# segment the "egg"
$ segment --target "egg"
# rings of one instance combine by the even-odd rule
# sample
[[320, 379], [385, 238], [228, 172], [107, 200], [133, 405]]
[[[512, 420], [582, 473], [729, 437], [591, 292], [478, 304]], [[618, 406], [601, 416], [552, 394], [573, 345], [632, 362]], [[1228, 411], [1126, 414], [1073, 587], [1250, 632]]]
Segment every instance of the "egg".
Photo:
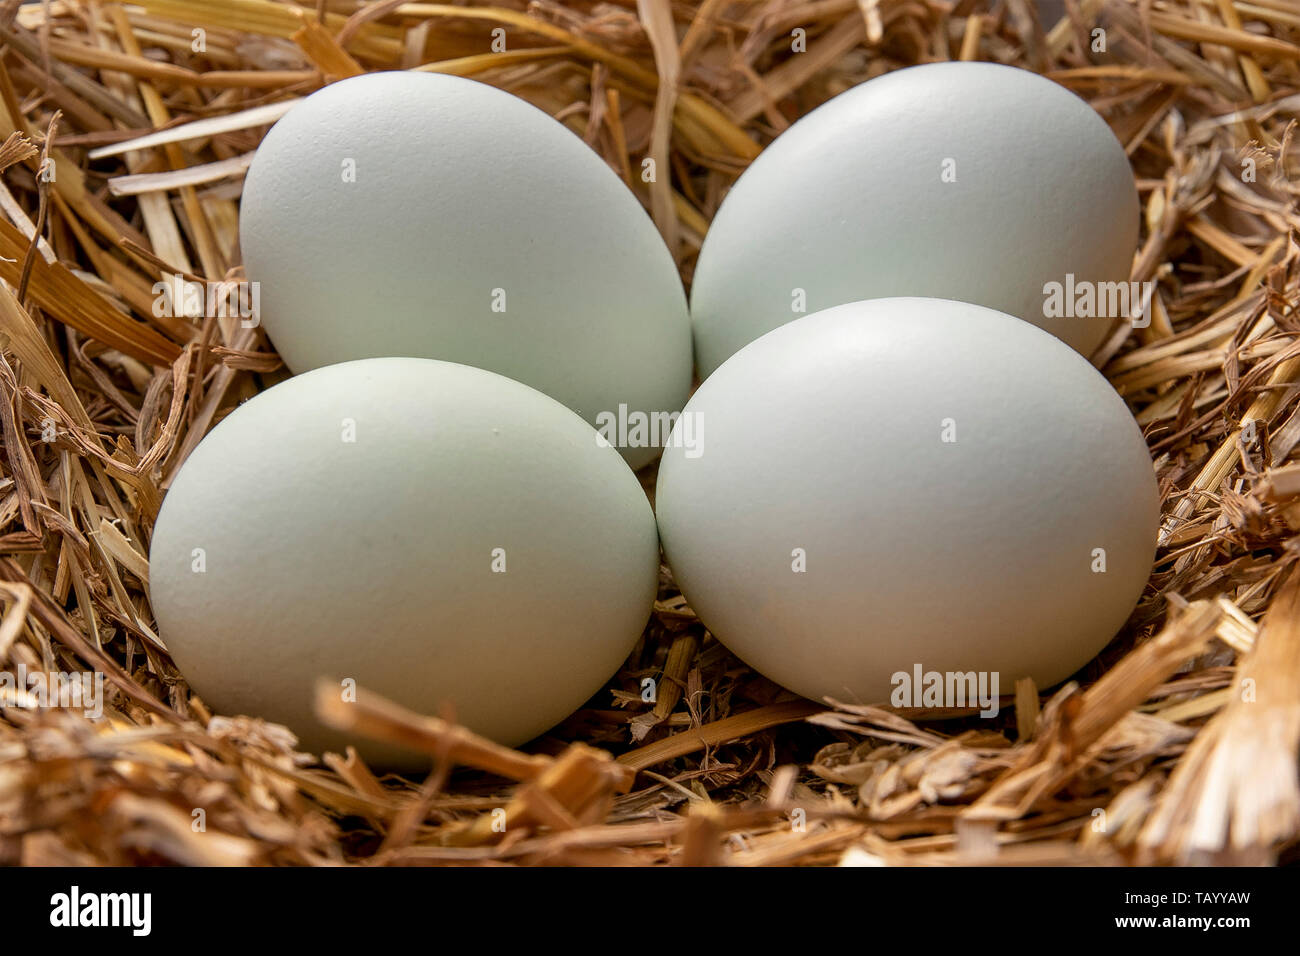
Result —
[[685, 295], [674, 262], [650, 219], [621, 179], [569, 129], [523, 100], [487, 85], [448, 75], [383, 71], [335, 82], [301, 101], [267, 133], [248, 171], [241, 204], [240, 236], [247, 277], [258, 285], [260, 321], [288, 367], [296, 373], [347, 360], [387, 356], [436, 358], [488, 369], [539, 389], [603, 430], [635, 468], [655, 458], [667, 428], [646, 427], [681, 409], [691, 384], [691, 333]]
[[[643, 489], [622, 458], [574, 413], [533, 389], [485, 370], [427, 359], [382, 358], [338, 364], [293, 377], [241, 405], [208, 434], [181, 467], [163, 502], [150, 547], [150, 594], [162, 638], [186, 678], [209, 705], [223, 712], [259, 716], [291, 727], [309, 749], [340, 748], [346, 742], [316, 722], [312, 688], [319, 677], [377, 692], [417, 711], [437, 715], [449, 703], [459, 721], [502, 744], [517, 745], [543, 732], [582, 705], [619, 668], [649, 617], [658, 582], [659, 554], [654, 517]], [[412, 762], [411, 754], [373, 743], [360, 748], [371, 759], [394, 765]]]
[[1138, 235], [1139, 205], [1132, 172], [1121, 144], [1087, 103], [1050, 80], [1024, 70], [988, 63], [955, 62], [923, 65], [891, 72], [850, 89], [800, 119], [775, 139], [741, 176], [721, 203], [699, 254], [691, 295], [697, 366], [702, 379], [748, 342], [799, 316], [856, 300], [894, 296], [925, 296], [966, 301], [1003, 311], [1046, 329], [1086, 355], [1096, 350], [1116, 315], [1130, 316], [1149, 302], [1148, 291], [1128, 283]]
[[695, 436], [687, 443], [674, 431], [658, 472], [656, 508], [664, 554], [689, 604], [720, 641], [762, 674], [807, 698], [898, 703], [899, 676], [973, 673], [1006, 695], [1023, 676], [1045, 688], [1071, 675], [1109, 642], [1135, 607], [1152, 567], [1159, 511], [1153, 467], [1142, 434], [1121, 398], [1086, 360], [1051, 335], [1021, 320], [975, 305], [940, 299], [890, 298], [841, 305], [782, 326], [741, 349], [705, 381], [685, 407], [676, 427]]

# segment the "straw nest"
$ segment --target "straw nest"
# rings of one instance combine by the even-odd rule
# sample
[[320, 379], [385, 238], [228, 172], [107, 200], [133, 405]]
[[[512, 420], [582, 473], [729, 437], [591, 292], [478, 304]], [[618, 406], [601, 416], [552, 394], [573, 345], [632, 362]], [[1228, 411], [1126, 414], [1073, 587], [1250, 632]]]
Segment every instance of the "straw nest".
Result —
[[[0, 660], [9, 672], [103, 672], [108, 703], [97, 721], [75, 706], [42, 707], [12, 680], [0, 692], [0, 863], [516, 863], [1266, 863], [1293, 856], [1300, 824], [1300, 579], [1293, 567], [1300, 536], [1300, 365], [1300, 284], [1294, 115], [1300, 110], [1300, 13], [1293, 0], [1073, 0], [1064, 5], [1013, 0], [678, 0], [478, 3], [230, 0], [53, 0], [27, 7], [0, 3], [0, 256], [0, 427]], [[1096, 358], [1145, 428], [1167, 515], [1149, 588], [1122, 634], [1073, 681], [1049, 694], [1022, 682], [996, 722], [953, 713], [795, 700], [745, 667], [707, 634], [665, 575], [653, 618], [621, 673], [581, 712], [524, 753], [497, 747], [453, 725], [367, 696], [347, 707], [322, 694], [321, 716], [351, 733], [397, 741], [430, 755], [427, 780], [380, 779], [354, 755], [300, 755], [292, 731], [245, 716], [214, 715], [190, 690], [156, 635], [147, 596], [147, 541], [166, 486], [193, 446], [230, 408], [286, 374], [261, 332], [230, 320], [154, 317], [152, 285], [163, 275], [238, 278], [237, 201], [249, 156], [286, 101], [365, 69], [424, 69], [472, 76], [509, 90], [558, 116], [606, 159], [652, 213], [689, 282], [695, 252], [725, 189], [773, 136], [830, 95], [909, 63], [960, 58], [1006, 62], [1044, 73], [1091, 101], [1128, 150], [1145, 211], [1133, 278], [1159, 283], [1148, 329], [1119, 329]], [[647, 187], [635, 173], [646, 155], [674, 173]], [[658, 681], [657, 702], [641, 701], [642, 678]]]

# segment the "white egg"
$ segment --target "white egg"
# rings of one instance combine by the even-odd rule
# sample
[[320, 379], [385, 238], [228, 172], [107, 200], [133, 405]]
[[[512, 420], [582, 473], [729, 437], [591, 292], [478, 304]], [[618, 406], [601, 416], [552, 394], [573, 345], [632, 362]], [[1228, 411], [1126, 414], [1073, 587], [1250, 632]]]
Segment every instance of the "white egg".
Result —
[[1086, 355], [1104, 338], [1114, 314], [1132, 312], [1144, 292], [1127, 284], [1138, 235], [1138, 198], [1126, 154], [1105, 123], [1088, 104], [1052, 81], [1026, 71], [994, 64], [955, 62], [901, 69], [852, 88], [803, 117], [775, 140], [733, 185], [709, 228], [695, 271], [691, 296], [697, 366], [703, 379], [747, 342], [801, 315], [864, 298], [918, 296], [956, 299], [995, 308], [1047, 329]]
[[[613, 448], [600, 446], [591, 427], [555, 401], [521, 384], [479, 369], [431, 360], [392, 358], [342, 363], [289, 379], [239, 407], [206, 436], [180, 470], [165, 499], [152, 539], [150, 591], [162, 638], [196, 691], [221, 712], [251, 714], [289, 725], [314, 750], [345, 743], [318, 725], [312, 710], [313, 682], [322, 676], [371, 689], [425, 714], [451, 702], [462, 723], [505, 744], [519, 744], [546, 730], [582, 705], [618, 669], [645, 625], [656, 593], [659, 557], [653, 512], [637, 479]], [[382, 762], [410, 762], [412, 754], [365, 745], [361, 751]]]
[[[241, 243], [248, 279], [259, 283], [261, 322], [289, 368], [296, 372], [351, 359], [386, 356], [431, 357], [485, 368], [523, 382], [557, 399], [619, 442], [618, 421], [625, 436], [650, 415], [678, 412], [688, 395], [691, 377], [691, 333], [684, 292], [674, 263], [652, 222], [622, 181], [573, 132], [520, 98], [466, 78], [422, 73], [384, 72], [335, 82], [295, 106], [265, 137], [248, 172], [241, 208]], [[657, 447], [630, 444], [621, 449], [634, 468], [655, 458]]]
[[1135, 607], [1152, 565], [1159, 512], [1155, 474], [1141, 433], [1121, 398], [1085, 359], [1043, 330], [995, 311], [949, 300], [898, 297], [847, 304], [787, 324], [743, 348], [704, 382], [685, 408], [676, 428], [694, 432], [690, 444], [675, 437], [660, 464], [655, 504], [666, 559], [692, 608], [718, 639], [762, 674], [807, 697], [888, 703], [900, 673], [981, 673], [1008, 695], [1025, 675], [1045, 687], [1068, 677], [1108, 643]]

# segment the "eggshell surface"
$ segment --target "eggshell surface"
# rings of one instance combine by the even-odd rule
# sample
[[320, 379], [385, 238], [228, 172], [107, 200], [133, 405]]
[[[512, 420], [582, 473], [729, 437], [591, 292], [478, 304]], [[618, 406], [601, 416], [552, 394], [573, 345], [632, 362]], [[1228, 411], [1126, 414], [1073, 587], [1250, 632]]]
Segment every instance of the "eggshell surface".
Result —
[[[562, 406], [528, 387], [483, 370], [430, 360], [391, 357], [338, 364], [289, 379], [240, 406], [205, 437], [181, 468], [164, 501], [152, 541], [150, 593], [162, 637], [191, 685], [219, 712], [257, 715], [290, 726], [308, 749], [339, 748], [347, 741], [318, 724], [311, 705], [315, 679], [351, 680], [418, 712], [437, 715], [445, 702], [468, 727], [504, 744], [517, 745], [543, 732], [582, 705], [619, 667], [647, 621], [656, 590], [660, 556], [652, 510], [636, 478], [613, 448], [599, 446], [592, 428]], [[419, 763], [420, 755], [364, 744], [361, 752], [383, 763]]]
[[[427, 357], [481, 367], [523, 382], [553, 397], [595, 425], [599, 414], [677, 412], [688, 395], [691, 378], [691, 334], [685, 296], [674, 262], [649, 217], [619, 178], [571, 131], [522, 99], [478, 82], [446, 75], [383, 71], [329, 84], [297, 105], [268, 132], [248, 171], [241, 207], [240, 237], [248, 278], [260, 284], [262, 324], [289, 368], [297, 372], [352, 359], [387, 356]], [[636, 468], [658, 455], [654, 447], [623, 447], [627, 460]]]
[[1102, 305], [1051, 303], [1044, 287], [1051, 284], [1127, 282], [1138, 236], [1139, 202], [1125, 150], [1090, 105], [1052, 81], [1024, 70], [994, 64], [953, 61], [898, 70], [858, 85], [804, 116], [774, 140], [733, 185], [712, 222], [697, 261], [691, 295], [697, 368], [703, 379], [740, 348], [769, 330], [807, 314], [855, 300], [894, 296], [950, 298], [995, 308], [1044, 328], [1086, 355], [1096, 349], [1113, 320], [1089, 312], [1117, 311], [1124, 301], [1106, 289]]
[[1107, 645], [1135, 607], [1152, 565], [1159, 512], [1156, 482], [1145, 441], [1122, 399], [1086, 360], [1041, 329], [989, 309], [944, 299], [896, 298], [845, 304], [780, 327], [742, 349], [703, 383], [682, 413], [704, 437], [695, 448], [669, 447], [660, 464], [655, 504], [665, 556], [690, 605], [719, 640], [765, 676], [809, 698], [888, 702], [898, 672], [996, 672], [1003, 694], [1028, 675], [1044, 688], [1067, 677]]

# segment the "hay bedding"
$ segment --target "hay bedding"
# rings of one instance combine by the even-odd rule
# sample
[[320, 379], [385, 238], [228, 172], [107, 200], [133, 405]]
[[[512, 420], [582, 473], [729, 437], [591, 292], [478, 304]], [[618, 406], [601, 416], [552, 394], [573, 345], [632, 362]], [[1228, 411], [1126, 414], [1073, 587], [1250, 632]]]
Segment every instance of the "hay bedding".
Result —
[[[1300, 10], [1292, 0], [1069, 0], [1064, 18], [1043, 23], [1027, 0], [814, 0], [468, 5], [236, 0], [50, 0], [31, 7], [5, 2], [0, 20], [0, 210], [0, 384], [0, 655], [7, 671], [102, 671], [108, 704], [99, 722], [72, 708], [32, 708], [20, 688], [0, 686], [0, 861], [31, 863], [836, 863], [1252, 863], [1291, 859], [1300, 829], [1300, 577], [1292, 567], [1300, 540], [1300, 349], [1295, 340], [1300, 284], [1294, 115], [1300, 110]], [[583, 710], [525, 754], [494, 746], [439, 718], [412, 714], [370, 696], [349, 707], [322, 693], [322, 715], [353, 733], [404, 741], [431, 755], [428, 780], [377, 779], [354, 755], [301, 756], [290, 731], [248, 717], [213, 715], [189, 689], [151, 628], [145, 545], [167, 482], [196, 443], [232, 406], [285, 375], [264, 337], [232, 320], [154, 317], [152, 284], [162, 275], [238, 278], [237, 199], [247, 158], [286, 100], [365, 69], [420, 68], [469, 75], [510, 90], [557, 115], [605, 157], [651, 210], [688, 278], [701, 237], [729, 182], [790, 121], [847, 87], [905, 64], [955, 58], [1004, 61], [1046, 73], [1094, 103], [1129, 151], [1144, 204], [1143, 239], [1132, 278], [1159, 282], [1149, 329], [1119, 329], [1096, 360], [1140, 417], [1158, 470], [1166, 520], [1150, 587], [1123, 633], [1070, 684], [1048, 695], [1023, 682], [997, 718], [794, 700], [729, 655], [700, 626], [666, 574], [652, 621], [622, 672]], [[637, 174], [644, 156], [673, 172], [647, 188]], [[658, 701], [641, 701], [642, 678], [658, 679]], [[805, 30], [806, 52], [792, 53], [793, 30]], [[1096, 26], [1105, 29], [1106, 52], [1093, 51]], [[504, 28], [506, 52], [488, 52]]]

